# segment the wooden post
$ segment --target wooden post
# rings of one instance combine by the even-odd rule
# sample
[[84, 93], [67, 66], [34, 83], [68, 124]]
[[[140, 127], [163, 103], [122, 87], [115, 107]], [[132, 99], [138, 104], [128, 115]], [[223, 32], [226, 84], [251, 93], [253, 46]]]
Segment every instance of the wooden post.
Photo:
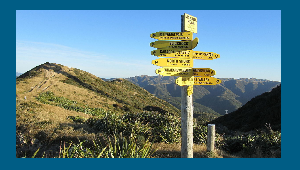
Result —
[[[181, 137], [181, 158], [193, 158], [193, 107], [192, 94], [188, 95], [187, 91], [189, 86], [182, 86], [181, 89]], [[181, 32], [185, 32], [184, 27], [184, 15], [181, 15]]]
[[208, 128], [207, 143], [207, 151], [212, 152], [214, 152], [215, 136], [215, 124], [208, 124]]
[[193, 158], [193, 112], [192, 93], [189, 97], [187, 93], [188, 86], [182, 86], [181, 89], [181, 136], [182, 134], [181, 141], [181, 157], [184, 158]]

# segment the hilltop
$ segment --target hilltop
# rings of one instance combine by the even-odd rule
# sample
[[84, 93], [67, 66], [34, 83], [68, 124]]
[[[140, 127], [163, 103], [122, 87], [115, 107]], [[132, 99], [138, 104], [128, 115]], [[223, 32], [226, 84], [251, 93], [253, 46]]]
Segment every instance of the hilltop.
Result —
[[[195, 113], [209, 113], [216, 116], [224, 115], [226, 110], [228, 110], [228, 113], [232, 112], [236, 110], [248, 102], [252, 98], [265, 92], [271, 91], [275, 87], [281, 83], [276, 81], [271, 81], [263, 79], [257, 79], [253, 78], [249, 79], [245, 78], [240, 79], [226, 78], [219, 78], [223, 81], [220, 85], [212, 86], [194, 86], [193, 100], [194, 110]], [[175, 81], [177, 77], [171, 76], [139, 76], [133, 77], [126, 79], [145, 89], [159, 98], [167, 101], [179, 109], [180, 109], [181, 105], [181, 87], [176, 84]]]

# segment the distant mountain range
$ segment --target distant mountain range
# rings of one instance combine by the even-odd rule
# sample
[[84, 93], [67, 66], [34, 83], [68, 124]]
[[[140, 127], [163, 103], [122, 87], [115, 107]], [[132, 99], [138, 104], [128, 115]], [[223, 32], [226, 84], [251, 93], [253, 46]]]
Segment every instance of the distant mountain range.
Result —
[[[245, 104], [254, 97], [259, 95], [265, 92], [271, 91], [275, 87], [282, 83], [275, 81], [270, 81], [265, 79], [245, 78], [238, 79], [228, 78], [219, 78], [223, 81], [220, 85], [212, 86], [194, 86], [193, 100], [194, 110], [195, 113], [204, 113], [202, 112], [213, 114], [217, 116], [223, 115], [227, 112], [224, 110], [228, 110], [228, 113], [232, 112], [236, 110]], [[159, 98], [168, 102], [174, 106], [178, 109], [182, 108], [181, 107], [181, 87], [174, 83], [177, 77], [171, 76], [170, 77], [164, 76], [151, 76], [143, 75], [141, 76], [137, 76], [125, 79], [143, 88], [152, 94]], [[100, 78], [106, 82], [110, 82], [118, 78], [112, 78], [110, 79]], [[23, 74], [16, 72], [16, 77], [17, 77]]]
[[[252, 98], [265, 92], [271, 91], [275, 87], [282, 83], [275, 81], [270, 81], [265, 79], [245, 78], [238, 79], [228, 78], [219, 78], [223, 81], [220, 85], [208, 86], [194, 86], [193, 100], [194, 110], [196, 112], [201, 112], [212, 113], [218, 116], [226, 114], [225, 110], [228, 110], [228, 113], [232, 112], [236, 110], [248, 102]], [[159, 98], [167, 101], [179, 109], [181, 108], [181, 87], [174, 83], [177, 77], [157, 76], [147, 76], [145, 75], [133, 77], [126, 79], [136, 84], [145, 89]]]

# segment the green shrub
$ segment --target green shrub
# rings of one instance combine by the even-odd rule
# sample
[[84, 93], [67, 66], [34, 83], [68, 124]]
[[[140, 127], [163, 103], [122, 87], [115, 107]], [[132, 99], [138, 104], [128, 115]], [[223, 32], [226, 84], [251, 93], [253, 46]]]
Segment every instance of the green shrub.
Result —
[[69, 119], [73, 120], [73, 122], [78, 123], [85, 123], [85, 118], [78, 116], [68, 116], [68, 120]]
[[173, 115], [168, 113], [164, 114], [160, 114], [156, 112], [144, 112], [140, 113], [127, 113], [121, 116], [119, 116], [113, 113], [108, 114], [103, 118], [97, 120], [93, 119], [88, 119], [87, 123], [97, 130], [111, 135], [113, 134], [117, 134], [121, 133], [125, 136], [132, 134], [136, 136], [142, 136], [147, 139], [148, 139], [152, 142], [164, 142], [169, 143], [180, 142], [180, 136], [181, 138], [180, 132], [181, 128], [180, 127], [180, 119]]
[[230, 153], [233, 153], [242, 152], [247, 155], [254, 155], [258, 150], [261, 154], [261, 156], [266, 157], [275, 156], [271, 153], [275, 151], [281, 150], [281, 132], [277, 131], [273, 132], [267, 132], [253, 133], [255, 132], [240, 134], [242, 135], [232, 136], [226, 136], [223, 141], [219, 144], [219, 147], [226, 151]]
[[207, 126], [201, 125], [199, 125], [193, 128], [193, 139], [194, 143], [201, 144], [206, 144], [207, 140], [207, 135], [208, 131], [207, 130]]

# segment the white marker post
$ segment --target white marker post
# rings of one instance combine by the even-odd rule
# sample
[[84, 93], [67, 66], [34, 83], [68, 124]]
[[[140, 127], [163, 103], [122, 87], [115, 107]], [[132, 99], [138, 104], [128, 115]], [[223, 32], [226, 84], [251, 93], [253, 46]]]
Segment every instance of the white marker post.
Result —
[[212, 152], [214, 152], [215, 136], [215, 124], [208, 124], [208, 128], [207, 143], [207, 151]]

